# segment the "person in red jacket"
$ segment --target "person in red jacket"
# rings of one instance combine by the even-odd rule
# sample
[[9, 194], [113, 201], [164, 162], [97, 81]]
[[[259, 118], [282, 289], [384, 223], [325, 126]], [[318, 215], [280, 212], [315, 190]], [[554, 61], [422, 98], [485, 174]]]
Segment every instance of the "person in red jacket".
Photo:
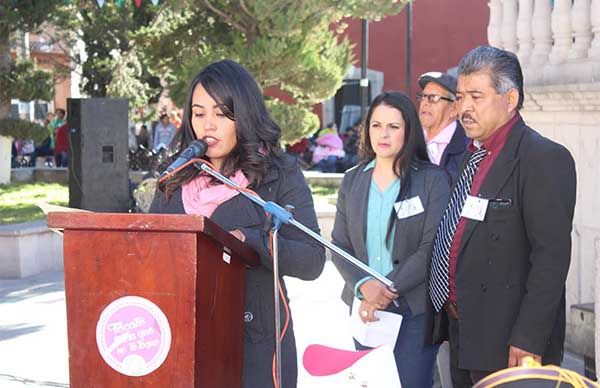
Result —
[[68, 151], [69, 147], [68, 130], [68, 125], [66, 121], [65, 123], [58, 127], [55, 134], [55, 145], [54, 154], [57, 167], [68, 167]]

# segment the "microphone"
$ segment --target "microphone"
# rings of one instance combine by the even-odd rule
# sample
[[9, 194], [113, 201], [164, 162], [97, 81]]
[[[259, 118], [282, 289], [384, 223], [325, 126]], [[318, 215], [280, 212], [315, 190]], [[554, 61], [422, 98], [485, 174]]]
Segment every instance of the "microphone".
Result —
[[192, 159], [198, 158], [202, 157], [206, 153], [208, 146], [206, 142], [202, 140], [198, 140], [191, 143], [180, 155], [165, 171], [161, 174], [159, 179], [165, 178], [167, 176], [171, 174], [176, 170]]

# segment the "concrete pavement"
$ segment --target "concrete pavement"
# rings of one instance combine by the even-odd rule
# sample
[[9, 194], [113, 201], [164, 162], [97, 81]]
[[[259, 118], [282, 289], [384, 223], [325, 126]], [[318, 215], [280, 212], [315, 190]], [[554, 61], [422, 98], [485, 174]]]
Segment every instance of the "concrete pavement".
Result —
[[[62, 272], [48, 272], [32, 277], [21, 279], [0, 280], [0, 388], [61, 387], [68, 387], [68, 360], [64, 282]], [[331, 263], [327, 262], [324, 272], [320, 278], [312, 282], [306, 282], [295, 279], [286, 279], [295, 329], [300, 362], [306, 345], [315, 343], [349, 349], [353, 346], [347, 322], [347, 308], [339, 298], [343, 283], [342, 279]], [[583, 374], [583, 360], [573, 355], [567, 354], [563, 366]], [[300, 366], [298, 388], [311, 388], [310, 377]]]
[[[68, 387], [68, 358], [66, 313], [63, 272], [46, 272], [35, 276], [19, 279], [0, 280], [0, 387], [5, 388], [58, 387]], [[343, 281], [329, 261], [323, 275], [315, 282], [306, 282], [295, 279], [286, 279], [291, 300], [290, 307], [293, 314], [300, 361], [305, 347], [310, 344], [315, 343], [350, 349], [353, 345], [348, 329], [345, 325], [347, 309], [339, 298]], [[300, 370], [299, 387], [310, 387], [305, 382], [309, 376]]]
[[0, 280], [0, 387], [5, 388], [38, 387], [68, 387], [68, 363], [66, 318], [63, 273], [54, 271], [22, 279]]

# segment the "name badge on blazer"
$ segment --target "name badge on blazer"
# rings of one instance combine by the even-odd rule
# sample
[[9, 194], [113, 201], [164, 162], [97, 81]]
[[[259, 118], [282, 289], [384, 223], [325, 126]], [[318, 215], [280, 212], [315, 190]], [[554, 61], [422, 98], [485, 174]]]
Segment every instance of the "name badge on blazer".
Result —
[[424, 212], [424, 208], [421, 201], [419, 195], [414, 197], [410, 198], [403, 201], [396, 202], [394, 205], [397, 215], [398, 219], [402, 219], [410, 217]]
[[485, 218], [485, 213], [486, 215], [489, 200], [482, 198], [468, 195], [462, 210], [461, 215], [463, 217], [479, 221], [483, 221]]

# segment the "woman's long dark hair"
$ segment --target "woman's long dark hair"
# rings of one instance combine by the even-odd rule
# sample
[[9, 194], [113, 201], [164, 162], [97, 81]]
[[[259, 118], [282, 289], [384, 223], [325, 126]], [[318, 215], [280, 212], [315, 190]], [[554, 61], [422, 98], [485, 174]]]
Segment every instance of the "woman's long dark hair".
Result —
[[[359, 155], [362, 163], [366, 163], [374, 159], [376, 156], [372, 146], [369, 134], [370, 123], [373, 112], [379, 105], [385, 105], [397, 109], [401, 114], [404, 121], [404, 142], [403, 146], [394, 159], [393, 168], [395, 173], [401, 180], [401, 188], [396, 201], [406, 200], [411, 186], [409, 170], [413, 166], [431, 162], [428, 156], [423, 132], [415, 106], [412, 102], [404, 93], [396, 91], [391, 91], [380, 94], [372, 101], [363, 126], [359, 151]], [[386, 235], [386, 243], [389, 246], [391, 232], [395, 218], [395, 212], [392, 210]]]
[[[280, 145], [281, 129], [272, 119], [267, 111], [261, 91], [249, 72], [241, 65], [231, 60], [223, 60], [208, 65], [192, 80], [185, 104], [181, 128], [181, 137], [179, 151], [184, 150], [193, 141], [197, 139], [191, 124], [192, 109], [191, 108], [193, 91], [200, 84], [215, 101], [223, 113], [228, 118], [235, 121], [237, 144], [224, 161], [221, 171], [225, 176], [229, 176], [239, 169], [243, 171], [250, 182], [250, 187], [256, 187], [263, 178], [274, 158], [282, 156]], [[161, 184], [160, 188], [168, 197], [179, 187], [195, 178], [199, 172], [195, 167], [189, 166]]]

